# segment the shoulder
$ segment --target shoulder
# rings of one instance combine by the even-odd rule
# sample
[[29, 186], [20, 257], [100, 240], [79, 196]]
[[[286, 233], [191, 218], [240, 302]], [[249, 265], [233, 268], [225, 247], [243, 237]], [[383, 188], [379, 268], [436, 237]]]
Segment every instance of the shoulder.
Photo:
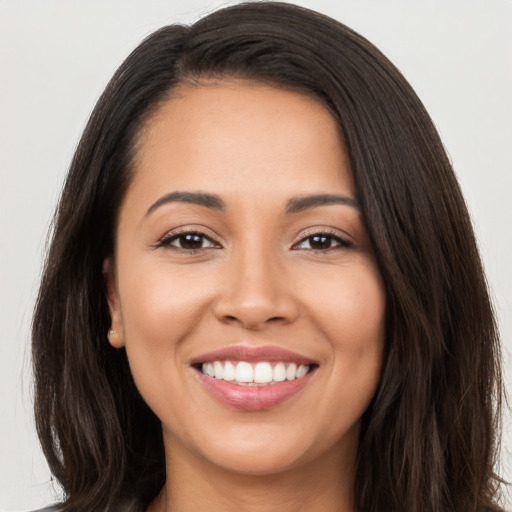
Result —
[[61, 506], [62, 505], [56, 504], [40, 509], [38, 509], [31, 512], [59, 512], [63, 509], [61, 509]]

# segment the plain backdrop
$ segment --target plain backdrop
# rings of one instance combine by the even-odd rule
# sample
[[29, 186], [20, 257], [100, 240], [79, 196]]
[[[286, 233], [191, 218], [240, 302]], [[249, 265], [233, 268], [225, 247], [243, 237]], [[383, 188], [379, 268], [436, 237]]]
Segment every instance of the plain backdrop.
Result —
[[[33, 427], [29, 343], [31, 314], [40, 274], [46, 233], [69, 161], [94, 103], [116, 68], [141, 39], [160, 26], [177, 22], [191, 22], [222, 5], [233, 3], [201, 0], [111, 0], [107, 1], [37, 0], [0, 0], [0, 510], [4, 512], [37, 508], [55, 500], [55, 493]], [[509, 389], [512, 378], [512, 273], [510, 269], [512, 252], [511, 214], [512, 170], [512, 0], [441, 0], [425, 2], [406, 0], [304, 0], [296, 3], [321, 11], [347, 24], [376, 44], [401, 70], [422, 99], [439, 130], [455, 168], [472, 215], [495, 303], [505, 348], [504, 363]], [[512, 444], [511, 421], [508, 416], [505, 421], [501, 474], [512, 481]]]

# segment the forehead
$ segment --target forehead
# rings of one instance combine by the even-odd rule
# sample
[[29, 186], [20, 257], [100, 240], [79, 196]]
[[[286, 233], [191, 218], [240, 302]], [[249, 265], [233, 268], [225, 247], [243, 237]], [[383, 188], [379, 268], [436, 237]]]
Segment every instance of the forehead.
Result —
[[141, 193], [150, 195], [184, 189], [204, 190], [224, 195], [247, 193], [268, 197], [270, 191], [286, 191], [293, 195], [325, 192], [342, 188], [344, 193], [355, 195], [349, 163], [338, 126], [329, 111], [317, 100], [306, 95], [252, 82], [236, 80], [223, 80], [203, 83], [198, 86], [180, 86], [150, 119], [140, 133], [134, 168], [135, 175], [131, 186]]

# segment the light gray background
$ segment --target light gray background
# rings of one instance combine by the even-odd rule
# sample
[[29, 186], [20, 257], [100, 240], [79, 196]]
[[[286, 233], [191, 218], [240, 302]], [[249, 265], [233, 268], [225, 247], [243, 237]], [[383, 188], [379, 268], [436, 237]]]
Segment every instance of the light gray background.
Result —
[[[158, 27], [174, 22], [190, 22], [228, 2], [197, 0], [112, 0], [106, 1], [0, 0], [0, 511], [29, 510], [50, 502], [55, 498], [47, 468], [39, 449], [31, 415], [31, 386], [29, 340], [31, 314], [41, 266], [45, 235], [67, 166], [93, 104], [117, 67], [142, 38]], [[496, 306], [505, 347], [506, 382], [512, 382], [512, 274], [510, 267], [512, 252], [511, 218], [512, 166], [512, 0], [439, 0], [420, 3], [409, 0], [305, 0], [296, 2], [335, 17], [363, 34], [380, 48], [399, 67], [424, 101], [445, 142], [470, 208]], [[512, 480], [512, 444], [511, 421], [508, 417], [504, 425], [503, 475]]]

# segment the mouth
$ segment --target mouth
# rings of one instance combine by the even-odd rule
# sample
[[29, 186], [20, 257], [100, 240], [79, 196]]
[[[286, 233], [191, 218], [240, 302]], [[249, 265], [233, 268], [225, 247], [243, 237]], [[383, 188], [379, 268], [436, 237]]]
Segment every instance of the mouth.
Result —
[[317, 367], [317, 364], [298, 364], [293, 362], [279, 361], [281, 362], [262, 361], [258, 362], [226, 360], [215, 360], [215, 361], [199, 363], [192, 366], [204, 375], [216, 379], [221, 380], [242, 386], [262, 386], [275, 385], [287, 381], [292, 381], [303, 378]]
[[200, 356], [191, 361], [191, 366], [196, 372], [200, 381], [214, 398], [231, 407], [250, 411], [269, 409], [293, 397], [306, 386], [320, 364], [310, 359], [286, 350], [275, 347], [257, 347], [235, 346]]

